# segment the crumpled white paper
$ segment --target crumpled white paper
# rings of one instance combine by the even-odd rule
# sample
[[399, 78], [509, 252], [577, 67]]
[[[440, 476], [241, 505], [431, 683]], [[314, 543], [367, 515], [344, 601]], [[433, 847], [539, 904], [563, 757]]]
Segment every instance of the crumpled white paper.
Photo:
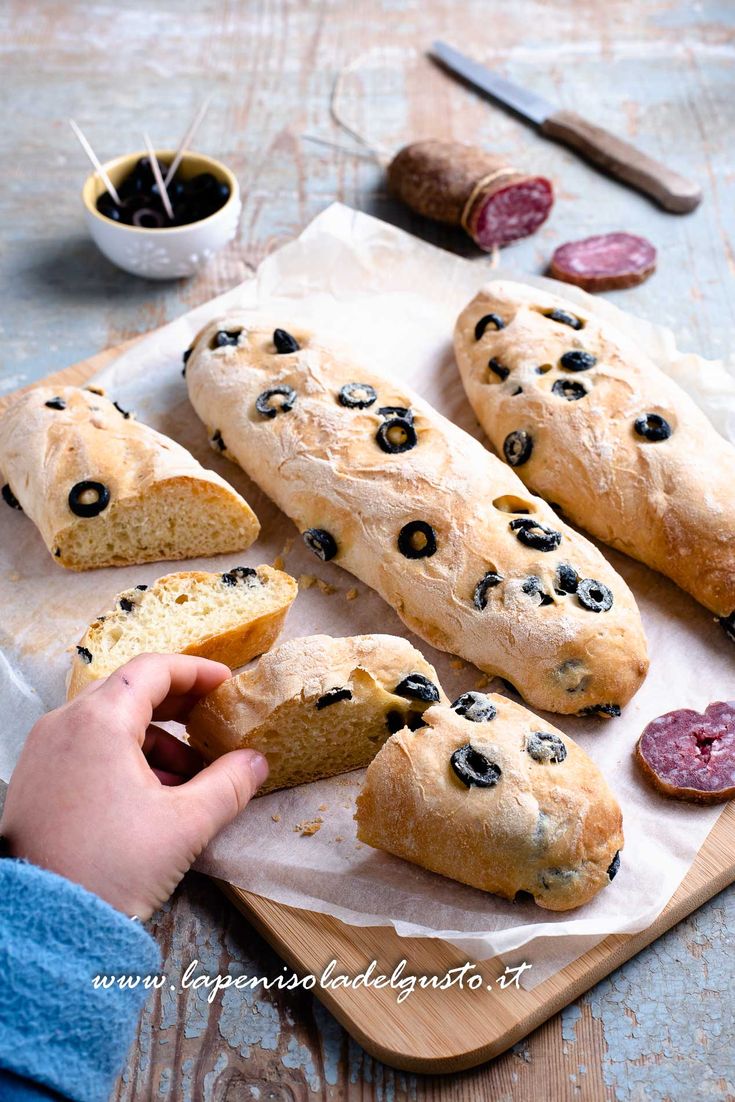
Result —
[[[414, 638], [382, 599], [335, 565], [321, 563], [305, 550], [293, 526], [236, 467], [209, 449], [204, 429], [190, 407], [181, 373], [181, 354], [201, 325], [231, 306], [250, 311], [282, 327], [312, 327], [352, 347], [355, 360], [408, 381], [444, 414], [481, 439], [454, 364], [450, 339], [457, 313], [488, 277], [518, 278], [550, 288], [618, 322], [705, 410], [723, 433], [735, 441], [735, 376], [722, 365], [677, 352], [672, 334], [566, 285], [493, 268], [486, 257], [469, 262], [428, 245], [384, 223], [336, 204], [312, 221], [300, 237], [265, 259], [254, 278], [142, 340], [96, 378], [113, 398], [190, 449], [206, 465], [217, 469], [245, 495], [263, 524], [261, 538], [247, 553], [218, 559], [73, 574], [54, 565], [29, 520], [9, 509], [0, 510], [0, 691], [6, 708], [0, 751], [0, 777], [8, 777], [29, 726], [42, 711], [62, 701], [70, 650], [91, 618], [105, 609], [119, 590], [186, 566], [214, 569], [272, 561], [281, 554], [288, 571], [304, 580], [281, 638], [324, 632], [337, 636], [378, 630], [406, 636], [434, 663], [450, 699], [479, 684], [480, 672]], [[701, 710], [714, 699], [735, 698], [735, 654], [712, 616], [665, 579], [621, 555], [602, 548], [638, 598], [653, 660], [648, 678], [621, 718], [610, 722], [550, 716], [550, 720], [577, 740], [602, 768], [623, 807], [626, 844], [615, 882], [579, 911], [557, 914], [529, 905], [516, 905], [434, 875], [356, 842], [352, 816], [362, 774], [358, 772], [258, 799], [212, 843], [196, 867], [281, 903], [328, 913], [355, 925], [392, 924], [400, 935], [442, 937], [477, 959], [513, 954], [534, 964], [523, 980], [530, 988], [612, 933], [635, 932], [647, 926], [660, 912], [681, 881], [721, 810], [666, 801], [644, 786], [634, 769], [630, 753], [645, 723], [661, 713], [684, 706]], [[300, 826], [318, 820], [315, 834], [301, 834]]]

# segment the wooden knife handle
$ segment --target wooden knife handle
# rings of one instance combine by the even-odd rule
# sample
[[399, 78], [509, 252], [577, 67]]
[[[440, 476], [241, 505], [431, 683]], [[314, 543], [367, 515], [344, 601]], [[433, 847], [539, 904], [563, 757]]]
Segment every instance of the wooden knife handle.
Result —
[[696, 208], [702, 199], [702, 193], [700, 188], [605, 129], [594, 125], [572, 111], [560, 110], [547, 118], [540, 127], [543, 134], [570, 147], [605, 171], [650, 196], [666, 210], [679, 213], [689, 212]]

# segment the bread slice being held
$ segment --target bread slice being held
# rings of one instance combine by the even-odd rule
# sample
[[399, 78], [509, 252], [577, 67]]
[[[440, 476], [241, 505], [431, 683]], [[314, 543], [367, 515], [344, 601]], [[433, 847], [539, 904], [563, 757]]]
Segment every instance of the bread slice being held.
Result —
[[425, 726], [414, 731], [405, 728], [388, 740], [369, 767], [355, 812], [359, 840], [458, 881], [512, 900], [536, 902], [540, 907], [561, 912], [585, 904], [617, 874], [623, 841], [621, 809], [598, 768], [577, 744], [521, 706], [501, 696], [470, 692], [463, 695], [452, 707], [432, 706], [424, 714]]
[[558, 504], [566, 516], [598, 538], [665, 574], [723, 620], [726, 629], [735, 639], [735, 448], [721, 436], [691, 398], [640, 350], [626, 343], [625, 334], [574, 304], [531, 286], [498, 280], [485, 286], [460, 315], [454, 332], [457, 362], [470, 403], [493, 445], [533, 491]]
[[532, 705], [564, 713], [616, 714], [638, 688], [647, 670], [646, 642], [632, 592], [591, 543], [563, 523], [546, 503], [530, 494], [510, 468], [491, 455], [483, 445], [436, 412], [397, 378], [385, 378], [328, 349], [309, 333], [255, 328], [245, 316], [232, 315], [212, 323], [197, 336], [185, 374], [192, 404], [225, 455], [238, 462], [299, 528], [308, 547], [321, 559], [334, 561], [374, 588], [413, 631], [433, 645], [476, 664], [482, 671], [507, 678]]
[[138, 421], [97, 392], [71, 387], [45, 387], [31, 388], [0, 417], [0, 469], [4, 478], [3, 496], [8, 504], [17, 504], [37, 526], [50, 553], [60, 565], [77, 570], [228, 553], [249, 548], [260, 530], [257, 518], [243, 498], [216, 473], [201, 466], [185, 448]]
[[319, 635], [287, 641], [262, 656], [255, 667], [228, 680], [196, 706], [187, 725], [191, 743], [208, 761], [233, 749], [254, 748], [268, 758], [270, 776], [257, 795], [357, 769], [368, 764], [391, 733], [403, 727], [422, 723], [424, 710], [433, 703], [446, 700], [433, 667], [403, 638], [379, 634], [342, 638]]
[[199, 572], [178, 572], [160, 578], [149, 587], [142, 584], [115, 597], [114, 608], [91, 624], [77, 646], [72, 665], [67, 695], [70, 700], [89, 683], [105, 677], [138, 654], [149, 652], [190, 654], [222, 662], [234, 668], [244, 665], [275, 643], [297, 591], [297, 584], [289, 575], [269, 566], [237, 567], [222, 574]]

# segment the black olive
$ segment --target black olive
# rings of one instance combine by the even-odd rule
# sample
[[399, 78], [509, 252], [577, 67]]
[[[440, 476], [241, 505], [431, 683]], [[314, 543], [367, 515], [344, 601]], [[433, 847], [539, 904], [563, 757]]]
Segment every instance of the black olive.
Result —
[[541, 580], [538, 576], [532, 575], [525, 579], [522, 585], [522, 591], [529, 596], [539, 596], [539, 606], [545, 606], [553, 603], [553, 598], [544, 591], [542, 585]]
[[215, 430], [215, 431], [210, 439], [210, 443], [215, 446], [221, 451], [226, 450], [226, 444], [223, 438], [219, 429]]
[[373, 404], [377, 398], [377, 392], [370, 384], [353, 382], [345, 384], [340, 390], [338, 396], [339, 403], [345, 407], [361, 409], [367, 408]]
[[86, 648], [78, 645], [76, 648], [77, 653], [80, 659], [86, 664], [90, 664], [92, 661], [92, 655], [90, 651]]
[[607, 874], [610, 881], [614, 879], [619, 870], [621, 861], [620, 855], [620, 851], [617, 851], [612, 861], [607, 870]]
[[135, 606], [133, 601], [126, 597], [121, 597], [119, 602], [119, 606], [121, 610], [127, 613], [131, 612]]
[[474, 334], [476, 340], [480, 340], [484, 334], [488, 326], [492, 325], [495, 330], [502, 330], [505, 326], [505, 322], [496, 314], [490, 313], [480, 318], [475, 327]]
[[580, 350], [572, 350], [563, 354], [560, 361], [561, 367], [567, 370], [575, 372], [579, 372], [587, 370], [593, 367], [597, 363], [597, 359], [593, 354]]
[[450, 760], [451, 767], [458, 779], [468, 788], [474, 786], [488, 788], [497, 785], [503, 772], [496, 763], [492, 762], [482, 754], [472, 748], [470, 744], [466, 744], [452, 753]]
[[[733, 642], [735, 642], [735, 610], [727, 616], [719, 618], [719, 622], [729, 639]], [[5, 498], [5, 491], [6, 487], [3, 487], [3, 495]], [[20, 507], [16, 505], [15, 507]]]
[[474, 691], [467, 691], [452, 703], [451, 707], [461, 716], [472, 722], [488, 722], [494, 719], [497, 713], [495, 706], [486, 694]]
[[440, 698], [438, 687], [427, 677], [420, 673], [411, 673], [397, 685], [393, 691], [395, 695], [424, 702], [438, 702]]
[[390, 418], [395, 417], [399, 418], [413, 424], [414, 418], [414, 414], [412, 408], [393, 406], [379, 407], [377, 412], [381, 416]]
[[488, 367], [490, 371], [491, 371], [502, 380], [506, 379], [510, 373], [510, 369], [502, 364], [494, 357], [489, 360]]
[[19, 511], [23, 511], [22, 507], [13, 493], [8, 483], [5, 483], [0, 491], [3, 499], [8, 506]]
[[513, 392], [511, 396], [516, 396], [523, 393], [523, 388], [519, 385]]
[[557, 379], [551, 387], [552, 393], [568, 401], [576, 401], [586, 396], [587, 391], [583, 384], [575, 380], [565, 379]]
[[134, 210], [132, 216], [132, 225], [141, 228], [152, 229], [164, 227], [167, 220], [164, 212], [160, 211], [153, 207], [146, 206]]
[[576, 593], [579, 582], [579, 576], [576, 570], [568, 563], [560, 563], [557, 567], [555, 580], [557, 589], [567, 594], [572, 594]]
[[283, 329], [277, 328], [273, 334], [273, 341], [277, 354], [288, 354], [300, 350], [300, 345], [292, 335]]
[[599, 704], [597, 705], [591, 705], [582, 709], [578, 714], [580, 716], [594, 716], [608, 718], [613, 718], [621, 716], [621, 707], [615, 704]]
[[650, 413], [641, 416], [636, 419], [634, 423], [634, 428], [637, 434], [646, 439], [655, 442], [664, 440], [670, 437], [672, 433], [672, 429], [668, 421], [658, 414]]
[[56, 396], [45, 402], [45, 406], [51, 409], [60, 411], [66, 409], [66, 402], [63, 398]]
[[488, 591], [500, 584], [503, 580], [502, 576], [495, 572], [490, 571], [485, 573], [476, 586], [474, 591], [473, 600], [475, 607], [482, 611], [486, 608], [488, 599]]
[[542, 551], [547, 552], [554, 550], [559, 546], [562, 537], [560, 532], [554, 530], [544, 523], [528, 518], [518, 517], [511, 521], [509, 526], [511, 530], [515, 531], [517, 539], [526, 546]]
[[194, 350], [193, 346], [185, 350], [182, 356], [182, 361], [185, 368]]
[[96, 203], [96, 207], [99, 213], [109, 219], [118, 222], [122, 221], [122, 215], [121, 206], [117, 205], [108, 193], [105, 193], [98, 198]]
[[382, 422], [376, 434], [375, 440], [383, 451], [390, 454], [397, 454], [405, 452], [415, 447], [418, 441], [416, 432], [411, 422], [399, 417], [395, 417]]
[[[437, 549], [436, 535], [433, 529], [426, 521], [413, 521], [403, 526], [398, 537], [398, 549], [407, 559], [419, 559], [433, 556]], [[415, 540], [416, 536], [423, 537], [423, 544], [420, 540], [418, 547]]]
[[145, 591], [148, 589], [148, 585], [144, 584], [139, 584], [135, 586], [135, 588], [140, 591]]
[[[69, 508], [77, 516], [88, 518], [96, 516], [104, 510], [109, 503], [110, 495], [108, 488], [103, 484], [97, 481], [85, 480], [74, 485], [70, 491], [68, 497]], [[96, 494], [96, 499], [92, 501], [82, 501], [82, 497], [89, 493]]]
[[317, 557], [326, 562], [332, 559], [336, 556], [338, 549], [337, 544], [333, 536], [325, 530], [314, 528], [310, 528], [305, 531], [302, 538], [308, 549], [312, 551]]
[[532, 732], [526, 737], [525, 750], [533, 760], [543, 764], [563, 763], [567, 755], [567, 749], [563, 741], [557, 734], [549, 732]]
[[405, 715], [397, 710], [392, 710], [387, 713], [386, 719], [386, 723], [391, 734], [394, 734], [406, 727], [413, 731], [417, 730], [426, 725], [425, 721], [421, 713], [413, 712], [409, 712]]
[[118, 411], [124, 419], [130, 419], [130, 412], [125, 410], [114, 400], [113, 405]]
[[531, 436], [524, 430], [517, 430], [509, 434], [505, 439], [503, 446], [503, 450], [506, 460], [513, 468], [524, 464], [530, 458], [533, 448], [533, 441]]
[[236, 567], [221, 575], [221, 580], [224, 585], [229, 586], [235, 586], [239, 582], [243, 582], [247, 580], [248, 584], [252, 584], [252, 579], [257, 579], [257, 573], [254, 568], [246, 567]]
[[242, 330], [232, 331], [219, 330], [215, 335], [211, 347], [214, 349], [229, 346], [237, 346]]
[[[292, 409], [297, 397], [296, 391], [291, 387], [285, 384], [268, 389], [261, 393], [256, 400], [255, 405], [257, 412], [263, 416], [272, 419], [280, 412], [286, 412]], [[276, 396], [281, 396], [284, 400], [275, 406], [270, 404], [270, 400]]]
[[316, 709], [321, 710], [333, 704], [343, 700], [352, 700], [352, 693], [350, 689], [345, 687], [336, 687], [328, 691], [316, 701]]
[[558, 308], [554, 308], [544, 312], [544, 316], [554, 321], [568, 326], [575, 330], [579, 330], [583, 328], [583, 322], [578, 318]]
[[578, 582], [577, 596], [580, 603], [584, 608], [597, 613], [610, 610], [613, 603], [613, 595], [610, 589], [604, 584], [593, 579], [584, 579]]

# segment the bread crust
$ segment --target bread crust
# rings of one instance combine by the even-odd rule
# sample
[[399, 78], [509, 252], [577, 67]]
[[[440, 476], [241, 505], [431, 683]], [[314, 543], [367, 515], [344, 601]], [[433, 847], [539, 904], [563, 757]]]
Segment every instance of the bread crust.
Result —
[[[216, 473], [203, 467], [182, 446], [118, 410], [113, 403], [99, 393], [74, 387], [34, 387], [19, 398], [0, 418], [0, 470], [26, 515], [35, 523], [56, 563], [77, 570], [231, 552], [248, 548], [259, 532], [258, 519], [243, 498]], [[183, 522], [176, 537], [180, 545], [147, 545], [145, 532], [136, 535], [135, 526], [142, 508], [153, 509], [174, 522], [185, 507], [200, 517], [208, 510], [218, 510], [221, 531], [201, 546], [193, 547]], [[102, 483], [110, 492], [109, 504], [95, 516], [79, 517], [70, 508], [69, 493], [75, 485], [87, 481]], [[64, 408], [49, 407], [46, 403], [60, 398]], [[123, 547], [121, 535], [130, 534]]]
[[[433, 706], [423, 714], [427, 726], [415, 731], [403, 730], [391, 737], [369, 766], [355, 812], [359, 840], [458, 881], [513, 900], [518, 892], [529, 892], [540, 907], [561, 912], [587, 903], [615, 875], [614, 860], [624, 844], [621, 809], [597, 766], [573, 740], [504, 696], [488, 694], [498, 713], [490, 722], [471, 722], [446, 706]], [[469, 744], [499, 767], [502, 775], [493, 787], [465, 786], [451, 767], [452, 753]], [[556, 735], [563, 743], [567, 754], [562, 762], [538, 762], [525, 749], [529, 734], [540, 731]]]
[[[229, 679], [194, 707], [187, 726], [191, 745], [208, 761], [237, 748], [254, 748], [265, 754], [271, 764], [271, 775], [259, 791], [259, 796], [284, 786], [284, 769], [278, 766], [274, 735], [268, 734], [267, 725], [277, 728], [284, 706], [298, 706], [298, 742], [289, 743], [289, 750], [305, 762], [296, 781], [292, 776], [288, 783], [303, 783], [366, 765], [390, 733], [384, 719], [392, 711], [414, 714], [424, 711], [428, 704], [393, 692], [409, 674], [420, 673], [435, 685], [441, 701], [447, 702], [433, 667], [405, 638], [387, 635], [371, 634], [344, 638], [317, 635], [289, 640], [262, 655], [256, 666]], [[357, 731], [355, 742], [360, 738], [360, 728], [378, 713], [379, 740], [355, 747], [355, 753], [338, 756], [329, 752], [324, 739], [338, 735], [335, 747], [339, 748], [341, 722], [347, 739], [352, 737], [345, 720]], [[320, 710], [315, 703], [332, 690], [350, 688], [353, 699]]]
[[[271, 647], [280, 633], [291, 605], [297, 594], [297, 583], [290, 576], [267, 565], [257, 566], [257, 575], [262, 584], [269, 586], [272, 594], [271, 607], [256, 616], [244, 616], [239, 624], [225, 631], [218, 631], [215, 626], [216, 612], [197, 624], [198, 635], [176, 653], [192, 655], [224, 663], [234, 669], [244, 665]], [[130, 602], [156, 601], [165, 590], [171, 589], [184, 594], [195, 585], [221, 588], [222, 574], [197, 571], [186, 571], [167, 575], [158, 579], [142, 593], [134, 589], [123, 591], [114, 598], [113, 608], [91, 623], [77, 645], [72, 661], [66, 699], [71, 699], [89, 684], [111, 673], [115, 667], [106, 662], [102, 673], [95, 661], [100, 648], [103, 624], [116, 616], [120, 622], [120, 630], [124, 632], [128, 613], [121, 612], [121, 599], [127, 598]], [[140, 653], [166, 651], [170, 649], [153, 638]], [[79, 653], [85, 650], [93, 656], [92, 662], [85, 661]]]
[[[718, 616], [728, 616], [735, 608], [735, 448], [721, 436], [686, 393], [639, 350], [629, 347], [626, 338], [582, 308], [534, 287], [499, 280], [485, 286], [459, 316], [455, 331], [456, 358], [468, 398], [493, 447], [500, 455], [508, 433], [523, 429], [533, 437], [533, 452], [516, 471], [533, 491], [559, 504], [567, 517], [601, 540], [665, 574]], [[634, 431], [635, 419], [650, 412], [664, 417], [673, 430], [668, 439], [650, 441]], [[573, 348], [588, 351], [598, 360], [591, 369], [573, 373], [560, 368], [560, 355]], [[476, 319], [489, 312], [497, 313], [506, 324], [500, 331], [488, 329], [480, 341], [474, 339]], [[551, 387], [560, 380], [582, 385], [588, 393], [582, 399], [568, 401], [554, 394]], [[543, 312], [556, 308], [584, 321], [579, 331], [546, 318]], [[486, 368], [492, 356], [510, 371], [503, 381]], [[552, 365], [546, 373], [536, 374], [537, 365]]]
[[[214, 321], [199, 334], [186, 369], [191, 402], [212, 435], [218, 429], [226, 450], [303, 531], [313, 528], [327, 530], [337, 542], [335, 561], [374, 588], [421, 638], [513, 683], [532, 705], [568, 714], [606, 703], [624, 705], [638, 688], [647, 670], [646, 644], [636, 604], [625, 583], [586, 539], [561, 523], [548, 505], [530, 495], [516, 475], [470, 436], [437, 413], [402, 382], [384, 378], [323, 347], [307, 332], [293, 331], [302, 349], [287, 355], [276, 355], [270, 327], [253, 328], [249, 318], [233, 315]], [[610, 587], [616, 599], [610, 611], [597, 615], [555, 591], [554, 574], [560, 563], [572, 560], [583, 577], [595, 578]], [[400, 454], [386, 454], [375, 441], [384, 419], [378, 409], [390, 406], [412, 407], [418, 445]], [[416, 519], [430, 523], [437, 536], [437, 554], [419, 559], [404, 558], [397, 541], [403, 527]], [[509, 524], [527, 513], [562, 535], [559, 550], [542, 552], [523, 545]], [[298, 396], [291, 409], [269, 418], [258, 414], [254, 404], [259, 394], [277, 386], [291, 386]], [[376, 389], [378, 397], [370, 408], [345, 408], [337, 398], [342, 385], [363, 381]], [[473, 603], [477, 583], [492, 569], [503, 575], [504, 584], [489, 592], [484, 610]], [[216, 331], [242, 329], [238, 346], [213, 348]], [[540, 595], [523, 588], [536, 575], [550, 600], [539, 608]]]

